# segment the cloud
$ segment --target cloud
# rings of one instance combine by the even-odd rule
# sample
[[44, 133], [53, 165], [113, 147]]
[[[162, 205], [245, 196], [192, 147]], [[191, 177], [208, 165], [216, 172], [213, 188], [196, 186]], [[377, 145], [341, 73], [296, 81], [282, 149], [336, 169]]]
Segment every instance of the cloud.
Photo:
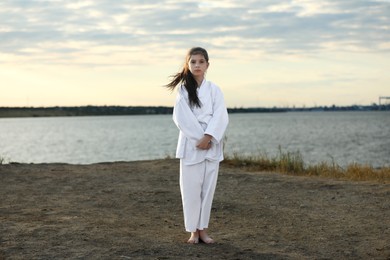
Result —
[[272, 1], [236, 0], [212, 2], [206, 1], [190, 1], [168, 0], [149, 3], [142, 1], [111, 1], [107, 0], [70, 2], [63, 0], [36, 0], [28, 1], [16, 0], [0, 3], [0, 54], [3, 58], [1, 62], [39, 60], [44, 63], [64, 63], [73, 62], [78, 64], [113, 65], [107, 58], [108, 53], [118, 57], [125, 55], [127, 59], [118, 59], [118, 65], [131, 64], [138, 59], [140, 53], [151, 62], [166, 58], [179, 50], [181, 55], [183, 50], [196, 44], [217, 50], [215, 53], [221, 57], [233, 54], [244, 56], [248, 59], [256, 58], [260, 55], [311, 53], [320, 51], [375, 52], [390, 52], [390, 1], [378, 1], [331, 0], [323, 1], [312, 0]]

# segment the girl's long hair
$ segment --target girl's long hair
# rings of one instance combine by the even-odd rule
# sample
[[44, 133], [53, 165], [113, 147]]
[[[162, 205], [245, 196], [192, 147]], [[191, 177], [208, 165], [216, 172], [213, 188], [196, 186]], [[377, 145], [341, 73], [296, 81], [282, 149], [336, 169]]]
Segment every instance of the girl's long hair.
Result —
[[189, 69], [189, 65], [188, 64], [190, 59], [192, 55], [200, 54], [204, 56], [205, 59], [208, 63], [209, 59], [208, 54], [204, 48], [198, 47], [194, 47], [189, 50], [186, 56], [184, 66], [183, 64], [183, 69], [179, 72], [171, 76], [172, 81], [164, 86], [173, 91], [177, 85], [181, 84], [185, 87], [188, 93], [189, 101], [191, 107], [201, 107], [201, 103], [198, 97], [197, 92], [198, 84]]

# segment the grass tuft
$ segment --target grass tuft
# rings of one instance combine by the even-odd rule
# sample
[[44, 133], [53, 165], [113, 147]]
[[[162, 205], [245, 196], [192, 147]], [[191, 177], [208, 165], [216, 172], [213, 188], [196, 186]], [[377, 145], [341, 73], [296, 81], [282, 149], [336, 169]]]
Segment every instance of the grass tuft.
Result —
[[0, 165], [3, 164], [5, 164], [6, 161], [5, 158], [4, 158], [0, 156]]
[[314, 176], [331, 178], [336, 179], [344, 179], [358, 181], [375, 181], [387, 183], [390, 183], [390, 167], [375, 168], [369, 165], [362, 165], [355, 163], [349, 165], [343, 168], [334, 162], [333, 159], [331, 163], [327, 162], [323, 162], [313, 165], [305, 165], [303, 157], [299, 151], [293, 152], [284, 152], [279, 146], [279, 151], [276, 156], [271, 157], [264, 153], [249, 156], [241, 155], [236, 153], [231, 156], [226, 156], [224, 163], [225, 164], [231, 167], [237, 167], [244, 168], [250, 171], [267, 171], [299, 176]]

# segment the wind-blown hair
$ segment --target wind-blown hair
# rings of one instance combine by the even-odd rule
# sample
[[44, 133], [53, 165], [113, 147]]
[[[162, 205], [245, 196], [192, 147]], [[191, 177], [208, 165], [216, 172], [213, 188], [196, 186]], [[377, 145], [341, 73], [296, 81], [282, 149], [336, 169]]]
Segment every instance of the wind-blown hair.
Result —
[[188, 93], [189, 101], [191, 107], [201, 107], [201, 103], [198, 97], [197, 92], [197, 88], [199, 87], [197, 82], [190, 71], [188, 63], [192, 55], [200, 54], [204, 56], [204, 57], [208, 64], [209, 58], [208, 53], [204, 48], [198, 47], [192, 47], [188, 52], [185, 59], [185, 62], [181, 71], [171, 76], [172, 81], [164, 86], [173, 91], [177, 85], [181, 84], [185, 87]]

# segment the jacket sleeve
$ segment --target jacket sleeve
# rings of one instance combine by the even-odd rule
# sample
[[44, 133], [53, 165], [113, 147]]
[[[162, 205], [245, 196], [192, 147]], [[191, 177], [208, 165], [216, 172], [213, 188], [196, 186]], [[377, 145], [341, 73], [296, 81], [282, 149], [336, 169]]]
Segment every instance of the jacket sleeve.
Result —
[[192, 141], [195, 145], [204, 135], [204, 131], [195, 116], [192, 112], [184, 97], [179, 93], [177, 97], [173, 112], [173, 120], [176, 125], [185, 137]]
[[215, 87], [213, 95], [213, 115], [205, 131], [205, 134], [208, 134], [212, 136], [212, 142], [217, 143], [217, 144], [221, 142], [228, 125], [229, 120], [228, 117], [227, 109], [224, 102], [224, 99], [222, 91], [217, 86], [213, 86]]

